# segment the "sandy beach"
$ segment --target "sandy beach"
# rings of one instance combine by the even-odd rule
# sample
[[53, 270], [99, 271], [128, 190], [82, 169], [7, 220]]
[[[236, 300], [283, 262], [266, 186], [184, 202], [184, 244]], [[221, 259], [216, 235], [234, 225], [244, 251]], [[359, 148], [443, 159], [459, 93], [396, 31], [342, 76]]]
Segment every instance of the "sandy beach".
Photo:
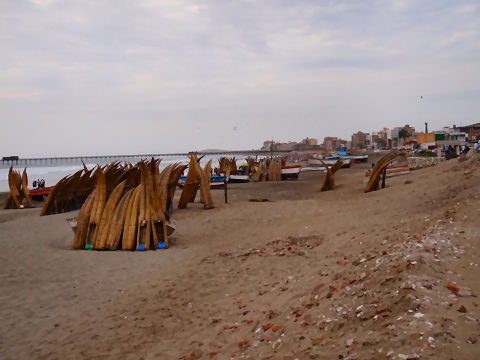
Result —
[[[223, 191], [213, 191], [216, 208], [205, 211], [200, 203], [190, 204], [186, 210], [175, 210], [173, 217], [177, 223], [174, 243], [169, 250], [141, 252], [72, 251], [73, 233], [65, 220], [79, 212], [40, 217], [40, 209], [0, 210], [0, 318], [0, 359], [418, 359], [474, 359], [480, 357], [479, 295], [480, 183], [480, 164], [475, 158], [461, 163], [455, 159], [433, 167], [415, 171], [408, 175], [387, 180], [387, 188], [364, 195], [362, 182], [369, 164], [355, 165], [349, 169], [342, 169], [334, 176], [338, 187], [335, 191], [319, 192], [324, 172], [302, 173], [297, 181], [238, 184], [229, 185], [228, 204], [223, 203]], [[248, 202], [252, 198], [266, 198], [272, 201], [262, 203]]]

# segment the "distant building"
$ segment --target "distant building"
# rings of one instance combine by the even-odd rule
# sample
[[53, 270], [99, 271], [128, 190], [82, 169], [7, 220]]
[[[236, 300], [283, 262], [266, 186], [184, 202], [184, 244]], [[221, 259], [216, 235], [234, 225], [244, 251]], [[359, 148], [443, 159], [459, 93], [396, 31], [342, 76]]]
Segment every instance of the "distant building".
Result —
[[310, 146], [314, 146], [318, 144], [317, 139], [309, 138], [308, 137], [304, 139], [300, 142], [303, 144], [310, 145]]
[[366, 147], [369, 143], [369, 138], [368, 140], [369, 134], [370, 133], [364, 133], [360, 131], [357, 132], [352, 135], [351, 146], [353, 148], [366, 148]]
[[270, 151], [294, 151], [294, 146], [298, 143], [294, 142], [290, 142], [286, 143], [276, 142], [270, 140], [268, 141], [264, 141], [263, 145], [261, 149], [261, 150]]
[[432, 149], [436, 148], [436, 142], [435, 133], [426, 133], [428, 134], [422, 133], [417, 133], [414, 138], [416, 143], [420, 149], [425, 150]]
[[343, 148], [347, 147], [347, 141], [336, 137], [325, 137], [323, 143], [323, 149], [328, 152], [331, 152], [336, 151], [337, 148]]
[[410, 127], [408, 124], [402, 127], [396, 127], [390, 130], [389, 129], [388, 137], [391, 141], [391, 145], [393, 146], [397, 146], [401, 138], [400, 135], [402, 130], [406, 130], [406, 138], [401, 140], [403, 141], [407, 139], [407, 138], [411, 138], [414, 137], [415, 133], [415, 127]]
[[469, 142], [477, 142], [480, 138], [480, 123], [475, 123], [475, 124], [464, 126], [457, 127], [455, 128], [459, 130], [457, 131], [461, 131], [467, 134], [467, 138]]
[[273, 151], [298, 151], [315, 150], [319, 150], [321, 147], [317, 144], [317, 140], [312, 138], [307, 138], [299, 142], [293, 142], [293, 141], [286, 143], [279, 142], [275, 142], [270, 140], [264, 141], [263, 145], [261, 149], [265, 151], [271, 151], [273, 147]]

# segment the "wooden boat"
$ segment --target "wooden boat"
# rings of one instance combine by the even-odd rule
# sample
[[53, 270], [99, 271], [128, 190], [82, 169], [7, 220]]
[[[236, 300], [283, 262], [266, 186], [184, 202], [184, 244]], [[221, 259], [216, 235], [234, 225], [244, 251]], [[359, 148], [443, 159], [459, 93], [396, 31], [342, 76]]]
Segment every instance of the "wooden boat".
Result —
[[282, 166], [281, 169], [281, 174], [282, 180], [284, 179], [293, 178], [297, 179], [302, 167], [301, 165], [289, 165], [285, 166]]
[[52, 190], [53, 186], [49, 186], [51, 187], [39, 188], [33, 189], [29, 189], [30, 194], [33, 199], [38, 200], [43, 200], [47, 197], [51, 190]]
[[228, 179], [228, 182], [231, 183], [248, 183], [250, 180], [248, 175], [230, 175]]
[[[225, 176], [211, 176], [210, 179], [210, 189], [216, 189], [223, 188], [224, 186], [224, 182]], [[179, 180], [177, 184], [178, 187], [183, 189], [184, 185], [185, 187], [186, 176], [180, 176]], [[229, 178], [227, 175], [227, 182]]]

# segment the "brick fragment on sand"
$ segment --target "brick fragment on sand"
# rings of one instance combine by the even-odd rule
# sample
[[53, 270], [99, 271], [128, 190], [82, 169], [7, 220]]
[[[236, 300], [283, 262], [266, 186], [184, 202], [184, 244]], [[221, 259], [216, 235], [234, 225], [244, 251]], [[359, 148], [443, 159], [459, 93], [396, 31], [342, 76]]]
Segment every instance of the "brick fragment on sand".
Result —
[[263, 330], [264, 332], [270, 329], [273, 325], [272, 323], [268, 323], [270, 324], [265, 324], [267, 325], [263, 326]]
[[241, 349], [245, 347], [248, 347], [249, 345], [249, 340], [245, 339], [242, 340], [238, 343], [238, 347]]
[[450, 282], [448, 282], [446, 286], [446, 288], [453, 292], [453, 293], [457, 294], [458, 290], [457, 286], [454, 284]]

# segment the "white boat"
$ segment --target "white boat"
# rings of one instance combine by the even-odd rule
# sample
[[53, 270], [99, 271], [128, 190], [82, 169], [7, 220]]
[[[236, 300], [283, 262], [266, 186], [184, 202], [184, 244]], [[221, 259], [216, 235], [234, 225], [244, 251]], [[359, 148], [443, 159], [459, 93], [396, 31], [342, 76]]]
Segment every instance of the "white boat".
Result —
[[326, 172], [326, 170], [324, 166], [322, 165], [311, 165], [307, 166], [303, 166], [301, 169], [302, 172], [309, 171], [321, 171]]
[[369, 155], [367, 154], [363, 155], [353, 155], [351, 156], [354, 161], [367, 162], [368, 158]]
[[230, 175], [228, 181], [230, 183], [248, 183], [250, 180], [249, 176], [247, 175]]
[[300, 165], [286, 165], [288, 166], [283, 166], [281, 169], [281, 175], [282, 179], [293, 178], [298, 178], [298, 176], [301, 170], [302, 166]]

